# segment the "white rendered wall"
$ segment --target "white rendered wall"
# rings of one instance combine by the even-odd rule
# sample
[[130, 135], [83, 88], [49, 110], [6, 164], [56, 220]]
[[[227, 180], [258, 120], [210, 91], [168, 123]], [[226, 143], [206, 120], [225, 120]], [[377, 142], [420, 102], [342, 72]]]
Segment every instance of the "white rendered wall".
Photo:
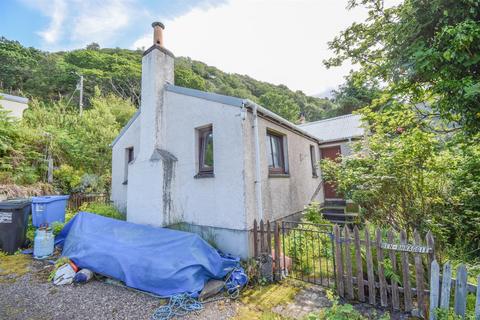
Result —
[[[142, 59], [141, 112], [139, 117], [140, 127], [140, 142], [138, 155], [130, 166], [129, 170], [127, 200], [127, 220], [131, 222], [161, 226], [168, 223], [170, 212], [165, 204], [172, 202], [164, 196], [170, 194], [172, 181], [165, 179], [165, 169], [170, 167], [167, 162], [173, 166], [175, 165], [158, 155], [165, 153], [165, 142], [164, 133], [166, 129], [165, 124], [165, 84], [174, 80], [174, 58], [163, 48], [156, 47], [148, 49]], [[163, 183], [168, 181], [167, 185]]]
[[[264, 214], [264, 219], [275, 220], [288, 216], [303, 210], [305, 205], [309, 204], [311, 198], [321, 181], [320, 175], [320, 170], [316, 169], [318, 177], [313, 177], [312, 173], [310, 153], [310, 146], [314, 145], [317, 161], [321, 158], [317, 142], [304, 136], [294, 132], [268, 120], [260, 117], [259, 120], [259, 131], [260, 153], [262, 185], [262, 194]], [[288, 177], [270, 177], [268, 168], [266, 136], [267, 128], [275, 131], [284, 134], [287, 140], [287, 152], [289, 172]], [[253, 225], [253, 220], [258, 217], [255, 206], [255, 178], [254, 171], [255, 165], [253, 135], [253, 129], [250, 128], [253, 123], [253, 115], [249, 111], [247, 120], [250, 125], [245, 125], [246, 165], [245, 163], [246, 173], [247, 222], [250, 229]], [[323, 202], [323, 192], [320, 192], [314, 200], [319, 202]]]
[[[243, 129], [243, 122], [241, 118], [241, 108], [167, 91], [165, 99], [166, 125], [166, 143], [165, 148], [177, 158], [174, 177], [174, 189], [172, 223], [179, 222], [184, 222], [196, 225], [238, 230], [246, 230], [244, 191], [244, 158], [242, 133]], [[194, 178], [198, 171], [198, 143], [195, 129], [208, 125], [213, 125], [214, 171], [214, 177], [200, 178]]]
[[125, 180], [125, 166], [127, 161], [125, 148], [134, 147], [134, 158], [138, 155], [139, 147], [139, 137], [140, 133], [139, 120], [137, 117], [134, 121], [115, 144], [112, 149], [112, 176], [111, 195], [111, 199], [118, 210], [125, 214], [127, 210], [127, 194], [128, 184], [124, 184]]

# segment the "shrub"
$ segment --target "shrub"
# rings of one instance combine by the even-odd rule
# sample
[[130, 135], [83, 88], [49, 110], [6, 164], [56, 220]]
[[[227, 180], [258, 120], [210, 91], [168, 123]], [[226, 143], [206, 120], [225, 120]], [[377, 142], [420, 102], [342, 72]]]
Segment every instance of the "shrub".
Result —
[[79, 211], [82, 211], [94, 213], [102, 216], [116, 219], [121, 220], [125, 220], [126, 217], [116, 209], [113, 205], [104, 203], [96, 202], [92, 202], [90, 203], [85, 203], [80, 206]]

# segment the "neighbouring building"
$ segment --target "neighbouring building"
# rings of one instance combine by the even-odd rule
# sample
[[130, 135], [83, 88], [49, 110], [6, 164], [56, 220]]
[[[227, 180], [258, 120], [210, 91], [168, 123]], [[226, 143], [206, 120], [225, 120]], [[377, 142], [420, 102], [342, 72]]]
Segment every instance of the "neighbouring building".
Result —
[[181, 87], [174, 84], [174, 55], [163, 46], [163, 24], [154, 22], [154, 45], [144, 52], [142, 62], [141, 107], [112, 143], [112, 188], [111, 199], [118, 208], [125, 213], [129, 222], [162, 226], [184, 224], [192, 231], [210, 238], [223, 251], [245, 257], [251, 255], [252, 250], [250, 238], [254, 219], [276, 220], [301, 212], [311, 200], [323, 202], [323, 194], [318, 191], [321, 180], [316, 164], [320, 158], [319, 146], [320, 140], [316, 136], [249, 100]]
[[[335, 159], [340, 155], [349, 155], [351, 151], [350, 144], [353, 140], [357, 140], [364, 137], [365, 131], [361, 124], [361, 115], [352, 114], [348, 114], [337, 117], [322, 120], [299, 125], [300, 128], [311, 134], [321, 140], [319, 144], [320, 149], [321, 159]], [[334, 186], [327, 183], [324, 186], [324, 195], [326, 200], [333, 200], [342, 199], [342, 196], [336, 193]]]
[[23, 111], [28, 108], [28, 100], [27, 98], [11, 95], [5, 94], [0, 92], [0, 106], [4, 109], [8, 111], [10, 111], [10, 116], [12, 116], [16, 118], [22, 118], [23, 114]]
[[[339, 156], [348, 156], [351, 152], [351, 143], [355, 140], [362, 139], [365, 134], [360, 115], [349, 114], [341, 116], [322, 120], [299, 125], [299, 127], [318, 138], [321, 142], [319, 143], [321, 159], [340, 160]], [[321, 205], [321, 210], [325, 218], [332, 222], [340, 224], [357, 222], [359, 207], [348, 199], [344, 199], [343, 195], [337, 192], [335, 185], [327, 182], [322, 185], [324, 202]]]

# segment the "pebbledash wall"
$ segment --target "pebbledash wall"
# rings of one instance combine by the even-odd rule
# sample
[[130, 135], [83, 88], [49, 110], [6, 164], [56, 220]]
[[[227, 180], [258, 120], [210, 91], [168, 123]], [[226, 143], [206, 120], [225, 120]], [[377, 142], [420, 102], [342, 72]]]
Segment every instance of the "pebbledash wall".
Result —
[[[252, 103], [242, 99], [173, 86], [173, 55], [161, 46], [155, 45], [145, 52], [142, 62], [142, 106], [112, 144], [112, 201], [127, 217], [130, 222], [159, 226], [180, 225], [184, 229], [195, 232], [215, 243], [220, 250], [246, 258], [252, 254], [250, 232], [255, 218], [260, 218], [256, 200], [255, 151]], [[273, 119], [265, 109], [259, 111], [258, 131], [259, 137], [263, 215], [265, 219], [275, 220], [301, 211], [309, 202], [321, 180], [311, 174], [310, 146], [314, 146], [317, 161], [319, 157], [318, 140], [283, 120]], [[267, 129], [283, 134], [287, 142], [286, 160], [288, 164], [288, 174], [281, 177], [269, 177], [266, 145], [267, 139]], [[211, 125], [213, 129], [214, 176], [198, 178], [198, 144], [197, 129]], [[128, 165], [126, 148], [134, 147], [134, 161]], [[319, 193], [314, 200], [322, 201], [323, 193]]]

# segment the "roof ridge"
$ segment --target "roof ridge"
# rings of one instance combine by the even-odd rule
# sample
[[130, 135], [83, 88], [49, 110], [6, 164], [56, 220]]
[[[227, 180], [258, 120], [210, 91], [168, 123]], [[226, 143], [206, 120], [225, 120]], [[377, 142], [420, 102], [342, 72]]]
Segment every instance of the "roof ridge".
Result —
[[356, 114], [350, 113], [352, 114], [348, 114], [335, 117], [323, 119], [311, 122], [303, 123], [305, 124], [301, 124], [298, 126], [304, 126], [318, 123], [330, 121], [340, 119], [347, 118], [355, 116], [359, 116]]

